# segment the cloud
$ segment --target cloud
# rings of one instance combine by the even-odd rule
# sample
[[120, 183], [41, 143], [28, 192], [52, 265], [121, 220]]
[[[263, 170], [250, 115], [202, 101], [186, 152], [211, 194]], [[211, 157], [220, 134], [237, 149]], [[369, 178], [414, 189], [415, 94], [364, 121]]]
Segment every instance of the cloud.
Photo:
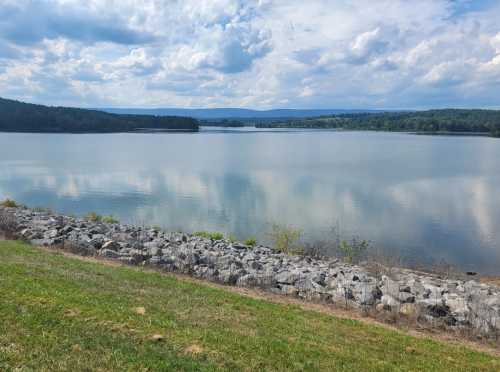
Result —
[[[271, 50], [271, 46], [269, 42], [270, 34], [263, 31], [254, 31], [249, 24], [228, 24], [222, 29], [217, 29], [212, 32], [192, 54], [195, 59], [194, 66], [202, 68], [212, 68], [223, 73], [238, 73], [246, 70], [250, 68], [254, 60], [263, 57]], [[211, 47], [206, 48], [207, 44]]]
[[353, 41], [350, 46], [348, 58], [352, 63], [358, 64], [365, 63], [374, 55], [383, 53], [388, 46], [388, 42], [384, 41], [381, 36], [381, 31], [379, 27], [378, 27], [370, 31], [364, 32], [358, 35]]
[[56, 39], [60, 37], [83, 42], [111, 42], [121, 44], [140, 44], [154, 41], [154, 36], [148, 33], [135, 30], [128, 26], [119, 15], [111, 13], [100, 13], [89, 11], [84, 2], [77, 5], [71, 5], [54, 1], [39, 2], [35, 1], [23, 0], [14, 3], [8, 0], [1, 0], [0, 5], [0, 33], [3, 37], [11, 42], [23, 45], [29, 45], [37, 43], [45, 39]]
[[[143, 0], [140, 5], [134, 0], [109, 1], [51, 0], [40, 2], [24, 0], [0, 0], [0, 92], [13, 98], [31, 100], [43, 103], [101, 106], [242, 106], [256, 108], [284, 107], [393, 108], [418, 108], [447, 106], [498, 107], [498, 87], [500, 80], [500, 3], [488, 0], [420, 0], [417, 11], [414, 3], [403, 0], [361, 0], [348, 3], [342, 0], [281, 1], [257, 0], [171, 0], [167, 1]], [[61, 86], [61, 99], [57, 94], [57, 85]]]

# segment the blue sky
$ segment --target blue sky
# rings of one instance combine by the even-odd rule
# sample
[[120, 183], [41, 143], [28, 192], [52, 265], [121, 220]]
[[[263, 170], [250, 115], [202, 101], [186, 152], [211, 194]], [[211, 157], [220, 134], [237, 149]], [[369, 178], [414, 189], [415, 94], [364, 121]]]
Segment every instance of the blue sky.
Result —
[[140, 2], [133, 0], [0, 0], [0, 96], [45, 104], [91, 107], [244, 107], [261, 109], [276, 108], [388, 108], [477, 107], [500, 108], [500, 1], [492, 0], [307, 0], [145, 0]]

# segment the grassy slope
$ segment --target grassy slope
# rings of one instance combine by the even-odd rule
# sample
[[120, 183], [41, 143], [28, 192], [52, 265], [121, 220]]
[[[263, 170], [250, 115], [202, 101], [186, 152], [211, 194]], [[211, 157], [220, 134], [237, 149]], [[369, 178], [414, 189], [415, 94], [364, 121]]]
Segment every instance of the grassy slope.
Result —
[[[128, 267], [113, 267], [52, 254], [17, 242], [0, 242], [0, 370], [9, 370], [23, 366], [28, 370], [172, 370], [346, 370], [353, 371], [368, 370], [473, 371], [500, 370], [500, 361], [494, 357], [461, 347], [413, 337], [379, 327], [288, 306], [245, 297], [218, 289]], [[151, 340], [153, 334], [163, 334], [164, 340], [159, 342]], [[138, 314], [137, 307], [145, 307], [145, 315]]]

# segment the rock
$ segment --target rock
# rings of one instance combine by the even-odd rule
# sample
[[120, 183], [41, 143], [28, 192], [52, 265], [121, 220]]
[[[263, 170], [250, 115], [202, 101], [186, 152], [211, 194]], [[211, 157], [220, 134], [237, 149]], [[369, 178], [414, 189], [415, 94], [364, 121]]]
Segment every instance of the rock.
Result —
[[239, 277], [236, 284], [241, 287], [254, 287], [258, 286], [259, 282], [258, 278], [256, 275], [252, 274], [249, 274]]
[[308, 278], [302, 278], [298, 279], [295, 283], [295, 286], [298, 290], [303, 291], [317, 292], [321, 290], [322, 288], [323, 287], [314, 281], [313, 281], [311, 277], [306, 277]]
[[299, 278], [300, 277], [299, 273], [292, 272], [288, 271], [284, 271], [280, 273], [275, 277], [275, 278], [278, 283], [290, 284], [294, 284]]
[[156, 246], [152, 247], [151, 246], [148, 250], [148, 254], [152, 256], [158, 256], [161, 251], [161, 249]]
[[399, 301], [395, 299], [395, 298], [389, 295], [384, 294], [381, 299], [382, 304], [387, 307], [392, 309], [400, 305]]
[[49, 230], [44, 233], [44, 237], [47, 239], [52, 239], [58, 236], [59, 234], [58, 230], [56, 229], [51, 229], [53, 230]]
[[285, 295], [292, 296], [296, 296], [298, 293], [299, 292], [298, 288], [295, 287], [291, 285], [282, 285], [281, 288], [281, 293]]
[[28, 209], [7, 209], [15, 222], [16, 230], [15, 234], [38, 245], [51, 246], [64, 242], [62, 247], [80, 255], [94, 255], [97, 251], [100, 256], [133, 265], [152, 265], [167, 271], [180, 272], [208, 280], [246, 287], [259, 287], [275, 293], [299, 297], [309, 301], [324, 301], [328, 303], [345, 303], [347, 298], [353, 307], [374, 306], [378, 311], [395, 310], [406, 316], [418, 315], [432, 324], [437, 320], [452, 327], [469, 327], [484, 335], [500, 327], [500, 289], [492, 285], [481, 284], [476, 281], [450, 280], [408, 270], [391, 269], [391, 277], [376, 278], [363, 266], [356, 266], [329, 259], [317, 259], [298, 255], [290, 256], [261, 245], [250, 249], [243, 244], [223, 240], [215, 241], [185, 234], [160, 232], [149, 229], [119, 224], [104, 224], [86, 221], [45, 212], [35, 213]]
[[439, 287], [433, 284], [425, 283], [423, 283], [423, 285], [425, 290], [423, 296], [424, 298], [437, 300], [441, 300], [443, 292], [442, 288]]
[[425, 300], [417, 301], [417, 305], [422, 308], [425, 313], [430, 315], [436, 318], [441, 318], [450, 315], [450, 308], [444, 304], [442, 300], [434, 299], [423, 299]]
[[500, 296], [496, 295], [498, 296], [490, 296], [485, 300], [485, 304], [489, 307], [494, 308], [500, 308]]
[[415, 314], [417, 309], [416, 305], [413, 303], [403, 303], [399, 308], [399, 313], [406, 316], [411, 316]]
[[382, 291], [373, 283], [367, 283], [361, 282], [355, 292], [359, 294], [354, 297], [358, 298], [361, 305], [372, 305], [382, 298]]
[[120, 257], [120, 254], [110, 249], [101, 249], [99, 252], [99, 256], [112, 259], [116, 259]]
[[466, 300], [462, 297], [456, 294], [450, 294], [445, 296], [445, 305], [449, 308], [452, 313], [452, 314], [457, 315], [465, 316], [469, 311]]
[[106, 250], [119, 251], [121, 247], [120, 246], [117, 242], [110, 240], [105, 242], [104, 242], [101, 248], [102, 249]]
[[219, 273], [219, 281], [220, 281], [225, 284], [236, 284], [239, 278], [239, 276], [235, 273], [234, 273], [230, 270], [221, 270]]
[[402, 303], [414, 303], [415, 301], [415, 297], [413, 294], [406, 292], [400, 292], [399, 295], [399, 301]]
[[435, 306], [439, 306], [443, 305], [443, 300], [441, 299], [431, 299], [425, 298], [427, 299], [420, 299], [416, 301], [417, 305], [423, 308], [431, 307]]
[[30, 240], [30, 242], [32, 245], [48, 247], [54, 245], [54, 240], [52, 239], [34, 239]]
[[159, 265], [161, 262], [161, 257], [159, 256], [152, 256], [149, 260], [149, 265]]
[[384, 294], [389, 296], [393, 298], [397, 298], [399, 297], [400, 289], [400, 284], [386, 276], [382, 276], [382, 283], [381, 289]]
[[104, 243], [106, 238], [105, 235], [101, 234], [94, 234], [91, 239], [90, 243], [93, 247], [97, 249], [101, 249]]
[[69, 225], [65, 225], [61, 230], [61, 234], [65, 235], [72, 231], [73, 230], [73, 226]]

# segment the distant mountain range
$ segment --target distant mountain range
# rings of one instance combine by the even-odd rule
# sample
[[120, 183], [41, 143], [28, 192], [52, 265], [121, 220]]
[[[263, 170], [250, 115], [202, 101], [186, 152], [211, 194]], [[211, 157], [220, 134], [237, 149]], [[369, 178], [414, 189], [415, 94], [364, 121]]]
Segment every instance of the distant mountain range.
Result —
[[166, 116], [182, 116], [205, 120], [210, 119], [261, 119], [284, 118], [301, 118], [316, 117], [324, 115], [344, 114], [355, 113], [381, 112], [381, 110], [359, 110], [337, 109], [284, 109], [262, 110], [256, 110], [236, 108], [190, 109], [174, 108], [138, 109], [130, 108], [98, 108], [95, 110], [101, 110], [109, 113], [122, 114], [147, 115]]

